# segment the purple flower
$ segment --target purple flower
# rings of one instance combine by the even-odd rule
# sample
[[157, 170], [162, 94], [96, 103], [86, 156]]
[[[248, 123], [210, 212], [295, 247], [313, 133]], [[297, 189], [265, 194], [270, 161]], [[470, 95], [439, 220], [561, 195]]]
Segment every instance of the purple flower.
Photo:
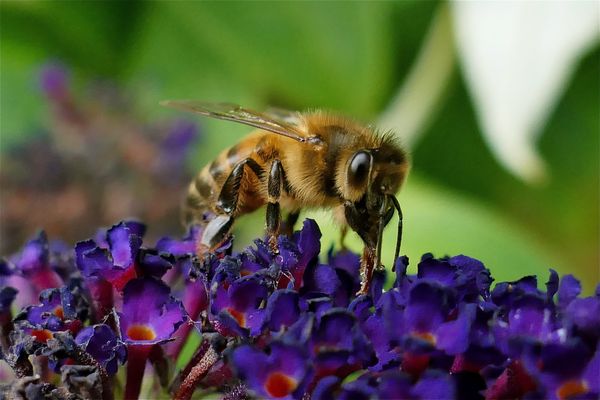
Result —
[[239, 347], [233, 352], [232, 361], [238, 376], [244, 380], [252, 391], [258, 396], [268, 398], [281, 399], [302, 398], [304, 389], [311, 375], [310, 363], [307, 355], [301, 347], [275, 341], [270, 344], [270, 351], [268, 355], [249, 345]]
[[566, 309], [564, 318], [568, 326], [573, 330], [575, 334], [580, 335], [593, 343], [594, 342], [600, 340], [600, 296], [590, 296], [592, 297], [578, 298], [570, 302]]
[[154, 162], [153, 169], [158, 176], [166, 185], [179, 185], [180, 182], [187, 177], [185, 164], [186, 156], [194, 141], [198, 138], [199, 134], [197, 125], [193, 122], [181, 119], [174, 122], [166, 137], [163, 139], [159, 148], [160, 152]]
[[[163, 387], [169, 383], [168, 367], [178, 356], [192, 328], [202, 333], [202, 341], [186, 366], [179, 371], [172, 388], [175, 398], [190, 398], [196, 388], [222, 393], [226, 398], [255, 397], [297, 399], [309, 396], [314, 399], [429, 398], [597, 398], [600, 390], [600, 289], [591, 297], [581, 297], [581, 284], [572, 276], [559, 277], [552, 269], [544, 290], [537, 287], [537, 278], [532, 276], [491, 286], [493, 280], [482, 262], [463, 255], [437, 259], [428, 253], [421, 258], [416, 276], [407, 274], [408, 257], [399, 257], [395, 263], [395, 282], [386, 290], [387, 271], [374, 275], [369, 294], [358, 296], [360, 257], [347, 251], [328, 253], [327, 263], [319, 263], [320, 233], [314, 221], [306, 220], [301, 231], [278, 238], [278, 253], [261, 240], [239, 253], [232, 252], [232, 240], [200, 260], [195, 253], [201, 229], [194, 226], [183, 239], [162, 238], [155, 247], [141, 247], [145, 226], [127, 221], [113, 226], [96, 239], [77, 243], [75, 256], [86, 287], [70, 275], [68, 251], [58, 248], [61, 259], [55, 262], [43, 235], [30, 242], [19, 255], [0, 265], [0, 299], [6, 312], [16, 292], [8, 286], [19, 271], [41, 270], [59, 271], [71, 286], [43, 291], [40, 305], [27, 307], [6, 329], [2, 343], [8, 364], [21, 376], [33, 375], [32, 357], [47, 356], [55, 372], [61, 369], [65, 388], [85, 378], [98, 394], [100, 385], [92, 357], [112, 375], [126, 358], [125, 398], [138, 398], [149, 360]], [[105, 295], [107, 302], [95, 317], [105, 323], [82, 327], [89, 312], [81, 294], [90, 292], [97, 308]]]
[[564, 399], [586, 394], [591, 394], [589, 389], [598, 387], [599, 375], [589, 375], [588, 365], [594, 367], [593, 353], [580, 339], [571, 339], [561, 343], [551, 343], [543, 345], [540, 349], [530, 349], [523, 359], [523, 364], [528, 374], [538, 383], [538, 389], [545, 398], [556, 399]]
[[380, 380], [378, 387], [378, 397], [382, 399], [401, 398], [410, 398], [411, 394], [410, 392], [412, 384], [410, 376], [398, 371], [387, 371], [382, 374]]
[[574, 300], [580, 295], [581, 291], [581, 285], [579, 281], [572, 275], [568, 274], [563, 277], [560, 281], [558, 292], [558, 304], [560, 308], [565, 308]]
[[87, 327], [80, 331], [74, 341], [99, 362], [106, 370], [111, 375], [116, 373], [119, 363], [122, 364], [126, 361], [126, 350], [125, 346], [108, 325], [102, 324]]
[[464, 299], [468, 301], [476, 300], [480, 296], [486, 300], [489, 296], [489, 290], [492, 280], [489, 272], [480, 261], [463, 255], [455, 256], [450, 258], [436, 259], [430, 254], [426, 254], [422, 258], [419, 264], [417, 277], [421, 279], [433, 280], [445, 286], [451, 287], [457, 290], [458, 298], [460, 300]]
[[433, 399], [456, 398], [456, 387], [450, 375], [438, 370], [430, 370], [425, 373], [414, 386], [412, 390], [412, 395], [419, 399], [426, 400]]
[[19, 253], [11, 257], [10, 262], [15, 266], [9, 268], [13, 269], [14, 273], [19, 274], [28, 280], [38, 292], [39, 291], [50, 288], [54, 288], [62, 286], [62, 280], [56, 272], [51, 268], [49, 244], [47, 237], [44, 231], [40, 231], [37, 236], [26, 243]]
[[316, 374], [319, 378], [326, 375], [335, 375], [343, 377], [354, 371], [367, 367], [376, 361], [374, 352], [371, 344], [361, 329], [355, 316], [345, 309], [335, 308], [325, 312], [316, 320], [306, 320], [305, 325], [312, 326], [312, 331], [308, 340], [308, 345], [311, 350], [316, 370]]
[[211, 314], [214, 319], [217, 328], [222, 334], [229, 335], [236, 334], [242, 336], [257, 335], [261, 332], [264, 321], [264, 310], [269, 292], [268, 286], [264, 279], [255, 275], [246, 276], [232, 281], [224, 273], [216, 275], [212, 283], [213, 289], [211, 293]]
[[65, 67], [56, 63], [50, 63], [43, 67], [40, 73], [40, 85], [43, 92], [50, 98], [54, 100], [60, 100], [65, 98], [68, 96], [69, 88], [69, 74]]
[[119, 321], [122, 339], [125, 343], [136, 345], [151, 345], [163, 343], [169, 341], [176, 330], [186, 319], [186, 314], [180, 301], [173, 298], [170, 294], [170, 288], [160, 281], [152, 278], [139, 278], [130, 281], [123, 290], [123, 306], [122, 311], [119, 315]]
[[299, 302], [300, 300], [298, 293], [292, 290], [286, 289], [281, 289], [274, 292], [268, 299], [266, 308], [265, 323], [271, 331], [279, 331], [292, 325], [299, 319], [301, 310]]
[[119, 291], [132, 279], [138, 276], [136, 269], [139, 253], [142, 242], [142, 236], [145, 231], [145, 226], [135, 222], [122, 222], [109, 229], [106, 233], [106, 244], [108, 248], [97, 245], [95, 241], [89, 240], [77, 243], [75, 249], [77, 266], [85, 277], [92, 278], [100, 278], [109, 282]]
[[20, 325], [25, 329], [40, 342], [45, 342], [52, 337], [53, 332], [63, 331], [78, 332], [87, 317], [89, 312], [86, 301], [77, 287], [71, 286], [58, 289], [48, 289], [43, 291], [40, 295], [40, 305], [26, 307], [20, 314], [15, 317], [15, 322]]
[[195, 255], [197, 248], [197, 243], [202, 232], [201, 226], [193, 225], [189, 229], [186, 235], [181, 239], [174, 239], [170, 237], [163, 237], [157, 242], [155, 248], [160, 253], [167, 253], [177, 257]]

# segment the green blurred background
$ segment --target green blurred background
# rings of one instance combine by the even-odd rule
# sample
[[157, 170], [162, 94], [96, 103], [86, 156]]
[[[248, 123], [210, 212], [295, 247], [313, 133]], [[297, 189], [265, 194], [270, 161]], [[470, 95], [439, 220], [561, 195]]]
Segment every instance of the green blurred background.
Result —
[[[151, 121], [174, 116], [177, 112], [159, 107], [158, 102], [172, 97], [234, 102], [256, 109], [271, 105], [293, 109], [330, 108], [366, 121], [375, 121], [402, 86], [423, 48], [437, 17], [449, 19], [448, 4], [433, 1], [256, 3], [238, 2], [1, 2], [1, 143], [3, 155], [34, 137], [48, 122], [48, 109], [36, 86], [36, 73], [47, 60], [57, 60], [70, 68], [76, 86], [97, 79], [111, 81], [127, 92], [140, 120]], [[549, 267], [580, 277], [587, 293], [599, 282], [599, 160], [600, 50], [597, 43], [580, 59], [542, 129], [538, 146], [548, 166], [549, 178], [545, 184], [529, 184], [513, 176], [498, 163], [484, 140], [464, 72], [455, 56], [451, 37], [446, 38], [451, 61], [449, 73], [412, 149], [413, 172], [400, 195], [405, 217], [404, 251], [415, 263], [424, 251], [439, 255], [464, 253], [481, 259], [499, 280], [513, 280], [525, 274], [539, 274], [544, 282]], [[249, 129], [220, 121], [199, 120], [203, 127], [203, 138], [189, 161], [190, 172], [200, 168], [222, 149], [235, 142]], [[257, 235], [265, 215], [260, 212], [241, 219], [236, 233], [244, 244]], [[330, 226], [328, 213], [306, 213], [319, 219], [328, 244], [337, 241], [337, 229]], [[386, 234], [385, 256], [390, 259], [396, 234], [391, 227]], [[409, 101], [420, 102], [418, 92]], [[65, 220], [65, 224], [77, 224], [76, 220]]]

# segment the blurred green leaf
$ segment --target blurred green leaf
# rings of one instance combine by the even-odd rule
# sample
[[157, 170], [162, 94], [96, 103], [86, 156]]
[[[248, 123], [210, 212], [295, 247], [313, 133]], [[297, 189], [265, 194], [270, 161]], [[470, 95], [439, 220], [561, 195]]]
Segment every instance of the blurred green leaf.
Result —
[[0, 82], [2, 89], [0, 108], [2, 112], [1, 137], [3, 146], [9, 147], [36, 133], [41, 124], [40, 119], [45, 109], [36, 79], [40, 66], [49, 61], [60, 61], [80, 75], [88, 79], [106, 76], [116, 79], [126, 59], [124, 53], [130, 44], [128, 38], [133, 31], [142, 3], [136, 2], [77, 2], [57, 1], [53, 2], [41, 1], [2, 1], [0, 5], [2, 20], [0, 31], [2, 42], [0, 50], [1, 67]]
[[[32, 54], [42, 63], [49, 58], [58, 59], [71, 66], [85, 70], [90, 75], [116, 76], [124, 61], [123, 53], [130, 44], [128, 38], [135, 30], [135, 24], [144, 2], [99, 2], [37, 1], [25, 2], [9, 1], [2, 3], [2, 31], [3, 45], [5, 41], [19, 44], [19, 47]], [[13, 56], [12, 47], [7, 50], [3, 49], [3, 53]]]
[[481, 198], [484, 203], [493, 205], [494, 209], [505, 210], [506, 218], [529, 232], [540, 243], [544, 243], [544, 249], [555, 262], [582, 277], [589, 292], [594, 283], [600, 280], [598, 247], [599, 237], [599, 141], [600, 122], [598, 116], [599, 92], [588, 88], [599, 86], [600, 53], [598, 48], [584, 59], [572, 82], [543, 131], [540, 148], [551, 169], [551, 182], [545, 187], [533, 187], [525, 185], [509, 175], [493, 159], [483, 140], [462, 80], [457, 78], [438, 116], [413, 154], [414, 168], [436, 183]]
[[[222, 3], [156, 2], [144, 17], [145, 25], [141, 28], [132, 59], [131, 73], [142, 72], [142, 76], [152, 76], [159, 80], [167, 96], [212, 98], [233, 101], [251, 99], [262, 104], [267, 103], [294, 108], [317, 107], [331, 107], [359, 116], [373, 115], [381, 106], [395, 86], [397, 75], [395, 64], [401, 59], [407, 66], [415, 53], [433, 11], [433, 4], [410, 2], [401, 5], [385, 2], [369, 3], [365, 2], [345, 3], [291, 2], [271, 3], [265, 8], [264, 3], [232, 2]], [[394, 26], [405, 22], [406, 36], [395, 36]], [[399, 13], [395, 10], [400, 7], [408, 12]]]

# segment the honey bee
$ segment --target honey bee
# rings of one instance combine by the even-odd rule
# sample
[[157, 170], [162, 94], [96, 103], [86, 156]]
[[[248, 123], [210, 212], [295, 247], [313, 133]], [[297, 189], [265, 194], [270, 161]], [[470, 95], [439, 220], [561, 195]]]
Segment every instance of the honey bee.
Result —
[[276, 110], [259, 113], [233, 104], [192, 101], [164, 101], [163, 105], [219, 119], [232, 121], [257, 128], [236, 144], [220, 153], [218, 157], [199, 172], [189, 186], [183, 210], [185, 223], [202, 223], [206, 211], [217, 215], [207, 223], [198, 246], [201, 253], [215, 247], [225, 239], [238, 216], [249, 213], [266, 204], [266, 228], [272, 250], [277, 251], [277, 236], [282, 228], [281, 207], [289, 212], [285, 225], [291, 230], [302, 208], [328, 208], [334, 210], [334, 215], [342, 227], [342, 242], [348, 227], [355, 231], [365, 244], [361, 261], [361, 294], [367, 293], [374, 268], [382, 269], [381, 252], [383, 230], [397, 210], [399, 218], [395, 257], [399, 255], [402, 233], [402, 211], [395, 195], [404, 181], [409, 169], [408, 155], [390, 134], [379, 134], [371, 127], [362, 125], [348, 118], [322, 111], [301, 113], [282, 110]]

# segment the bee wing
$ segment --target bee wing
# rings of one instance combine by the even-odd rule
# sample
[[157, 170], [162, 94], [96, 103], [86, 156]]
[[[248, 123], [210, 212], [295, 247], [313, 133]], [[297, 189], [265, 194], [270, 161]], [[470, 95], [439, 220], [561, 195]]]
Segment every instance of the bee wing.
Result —
[[266, 113], [261, 113], [251, 110], [243, 108], [239, 105], [227, 103], [213, 103], [191, 100], [168, 100], [160, 103], [161, 105], [195, 113], [202, 115], [219, 119], [232, 121], [262, 129], [294, 139], [300, 142], [315, 142], [299, 126], [300, 121], [298, 115], [291, 112], [277, 109]]
[[299, 112], [289, 110], [275, 107], [269, 107], [263, 114], [269, 117], [286, 123], [295, 127], [300, 127], [302, 122], [301, 115]]

